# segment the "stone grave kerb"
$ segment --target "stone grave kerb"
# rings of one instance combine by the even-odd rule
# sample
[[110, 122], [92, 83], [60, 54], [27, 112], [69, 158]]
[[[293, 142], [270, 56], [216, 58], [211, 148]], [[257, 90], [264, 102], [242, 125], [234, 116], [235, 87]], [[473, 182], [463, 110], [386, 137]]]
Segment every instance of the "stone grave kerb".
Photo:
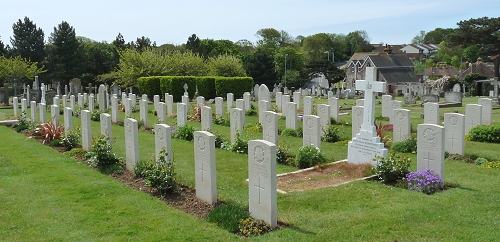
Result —
[[376, 128], [374, 124], [375, 97], [375, 93], [382, 92], [386, 92], [386, 83], [382, 82], [376, 81], [376, 76], [377, 70], [373, 67], [366, 67], [366, 80], [356, 80], [356, 90], [364, 91], [364, 103], [363, 124], [362, 122], [360, 133], [367, 136], [372, 137], [377, 137]]

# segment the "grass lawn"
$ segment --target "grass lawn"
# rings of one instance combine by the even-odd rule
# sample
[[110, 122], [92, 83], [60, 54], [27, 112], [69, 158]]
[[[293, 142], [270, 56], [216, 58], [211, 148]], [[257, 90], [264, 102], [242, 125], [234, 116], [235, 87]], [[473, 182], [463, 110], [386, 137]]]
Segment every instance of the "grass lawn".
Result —
[[[170, 207], [148, 195], [134, 190], [56, 151], [0, 125], [0, 135], [5, 145], [0, 146], [0, 211], [0, 238], [10, 241], [43, 240], [84, 241], [95, 240], [112, 241], [135, 240], [188, 240], [232, 241], [240, 238], [201, 219], [193, 217]], [[290, 224], [287, 228], [250, 239], [268, 241], [468, 241], [495, 241], [500, 235], [500, 195], [498, 187], [500, 183], [500, 170], [486, 168], [458, 161], [445, 160], [445, 181], [458, 186], [432, 196], [383, 185], [375, 181], [359, 181], [336, 187], [278, 195], [278, 218]], [[216, 154], [218, 196], [225, 201], [248, 207], [247, 156], [217, 149]], [[176, 170], [179, 182], [194, 187], [193, 142], [172, 139]], [[491, 160], [500, 160], [497, 149], [500, 145], [466, 141], [466, 154]], [[323, 143], [321, 150], [328, 160], [346, 159], [348, 146], [344, 143]], [[139, 132], [140, 159], [149, 159], [154, 152], [154, 135], [146, 132]], [[118, 156], [125, 156], [124, 128], [113, 124], [114, 150]], [[294, 155], [302, 144], [302, 138], [280, 137], [278, 143], [288, 145]], [[419, 116], [424, 109], [417, 105], [409, 106], [402, 107], [411, 109], [413, 130], [423, 121]], [[229, 127], [213, 124], [213, 130], [229, 137]], [[493, 125], [500, 125], [500, 109], [493, 109]], [[0, 109], [0, 119], [5, 119], [12, 116], [12, 109]], [[252, 139], [261, 137], [261, 133], [246, 130], [244, 136]], [[297, 169], [277, 164], [278, 174]], [[463, 113], [464, 108], [441, 108], [441, 115], [456, 110]], [[100, 127], [98, 122], [92, 122], [92, 133], [97, 136]], [[350, 137], [350, 126], [340, 126], [346, 138]], [[257, 116], [246, 116], [246, 123], [258, 123]], [[339, 105], [350, 106], [355, 100], [340, 100]], [[412, 159], [411, 171], [416, 169], [416, 155], [409, 155]], [[477, 103], [477, 98], [466, 98], [463, 103]], [[149, 115], [149, 125], [156, 123], [156, 117]], [[73, 117], [74, 126], [80, 126], [81, 119]], [[201, 123], [189, 122], [198, 131], [201, 127]], [[350, 110], [348, 114], [340, 117], [350, 123]], [[169, 117], [167, 124], [174, 126], [175, 120]], [[377, 105], [376, 116], [381, 114], [380, 105]], [[326, 103], [326, 100], [315, 100], [315, 104]], [[284, 120], [280, 120], [280, 129], [284, 128]]]

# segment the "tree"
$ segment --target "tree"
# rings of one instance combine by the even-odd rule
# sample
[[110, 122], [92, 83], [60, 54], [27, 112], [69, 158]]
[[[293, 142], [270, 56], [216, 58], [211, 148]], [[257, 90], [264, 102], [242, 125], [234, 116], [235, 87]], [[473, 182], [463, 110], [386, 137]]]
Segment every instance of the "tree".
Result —
[[12, 45], [13, 55], [19, 55], [23, 58], [33, 62], [41, 63], [45, 57], [44, 48], [44, 33], [42, 29], [37, 27], [28, 17], [24, 17], [24, 22], [19, 19], [18, 22], [14, 23], [12, 27], [13, 29], [13, 35], [10, 39]]
[[120, 51], [126, 48], [125, 42], [124, 38], [121, 33], [118, 33], [117, 37], [115, 39], [112, 43], [112, 44], [118, 52], [119, 51]]
[[135, 48], [140, 52], [141, 52], [146, 48], [156, 47], [156, 42], [151, 42], [151, 41], [148, 37], [142, 36], [141, 38], [137, 38], [135, 44]]
[[188, 39], [188, 40], [186, 44], [185, 48], [192, 51], [194, 53], [202, 54], [200, 52], [200, 39], [195, 35], [197, 34], [192, 34]]
[[251, 76], [256, 84], [266, 84], [267, 86], [271, 86], [275, 84], [277, 79], [276, 71], [275, 73], [274, 68], [274, 60], [272, 55], [261, 48], [257, 48], [256, 52], [249, 56], [249, 58], [244, 62], [244, 66], [249, 76]]
[[207, 60], [208, 75], [213, 76], [238, 77], [246, 76], [245, 70], [242, 63], [240, 59], [236, 58], [235, 56], [224, 54], [225, 55], [220, 55], [216, 57], [212, 57]]
[[464, 49], [463, 56], [470, 62], [475, 62], [478, 58], [481, 50], [481, 46], [478, 44], [473, 44]]
[[0, 56], [0, 85], [6, 80], [11, 80], [12, 82], [27, 81], [40, 74], [46, 72], [43, 67], [39, 68], [38, 63], [27, 60], [22, 58], [23, 57], [18, 56], [7, 58], [4, 56]]
[[325, 59], [329, 59], [328, 55], [331, 55], [331, 50], [333, 47], [333, 42], [331, 38], [328, 34], [324, 33], [317, 33], [319, 34], [312, 35], [304, 38], [302, 46], [304, 53], [307, 53], [306, 58], [307, 62], [317, 61]]
[[500, 58], [500, 17], [495, 18], [481, 17], [483, 18], [472, 19], [460, 22], [456, 24], [459, 26], [458, 30], [452, 35], [451, 39], [452, 43], [463, 46], [469, 46], [475, 44], [481, 44], [480, 55], [485, 56], [497, 56], [494, 60], [494, 66], [495, 76], [499, 78]]
[[454, 67], [458, 69], [459, 67], [460, 69], [461, 62], [459, 57], [455, 55], [452, 57], [451, 58], [451, 65]]
[[426, 69], [426, 64], [422, 61], [414, 59], [415, 60], [412, 60], [413, 65], [414, 63], [414, 73], [416, 74], [422, 72]]
[[48, 67], [50, 71], [49, 74], [54, 80], [68, 82], [71, 78], [80, 77], [81, 73], [81, 58], [79, 50], [80, 43], [76, 36], [75, 29], [65, 21], [64, 21], [55, 28], [49, 37], [49, 46], [47, 46], [48, 58]]
[[424, 44], [424, 40], [426, 35], [426, 32], [423, 30], [421, 30], [419, 35], [417, 35], [411, 40], [411, 44]]
[[81, 41], [79, 50], [82, 57], [82, 76], [81, 74], [82, 79], [88, 82], [95, 80], [97, 76], [111, 72], [118, 63], [117, 59], [115, 57], [115, 47], [113, 44], [109, 44], [105, 42], [99, 42], [88, 39]]
[[351, 56], [353, 53], [360, 52], [370, 52], [372, 51], [374, 47], [370, 44], [371, 39], [368, 36], [367, 32], [363, 30], [356, 30], [358, 31], [351, 32], [347, 35], [347, 39], [348, 44], [351, 48]]
[[463, 50], [460, 46], [454, 46], [450, 45], [447, 41], [442, 41], [438, 46], [438, 50], [435, 55], [436, 58], [440, 61], [449, 64], [451, 64], [452, 56], [462, 56]]
[[345, 70], [341, 69], [338, 68], [333, 62], [326, 60], [321, 60], [317, 61], [314, 61], [308, 64], [306, 67], [309, 77], [313, 77], [318, 75], [322, 73], [325, 77], [331, 84], [336, 83], [343, 80], [345, 76]]
[[433, 44], [441, 43], [443, 41], [449, 41], [451, 34], [456, 30], [452, 28], [444, 28], [446, 29], [440, 28], [436, 28], [436, 29], [426, 33], [424, 38], [423, 41], [424, 44], [432, 43]]

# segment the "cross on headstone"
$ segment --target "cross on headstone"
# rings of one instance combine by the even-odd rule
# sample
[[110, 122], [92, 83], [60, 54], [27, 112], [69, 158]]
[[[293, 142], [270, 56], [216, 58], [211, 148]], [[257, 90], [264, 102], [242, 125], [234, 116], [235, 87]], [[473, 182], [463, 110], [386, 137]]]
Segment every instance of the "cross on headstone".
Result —
[[204, 162], [201, 162], [201, 166], [199, 170], [201, 171], [201, 174], [202, 182], [204, 182], [204, 173], [208, 170], [204, 169]]
[[261, 198], [260, 200], [261, 196], [261, 191], [265, 190], [265, 188], [261, 186], [260, 185], [260, 176], [258, 180], [258, 185], [256, 184], [254, 184], [254, 187], [258, 189], [259, 193], [259, 206], [261, 203]]
[[427, 152], [427, 157], [424, 156], [423, 159], [425, 161], [428, 163], [428, 167], [430, 167], [430, 163], [433, 162], [435, 162], [435, 159], [431, 159], [430, 153], [432, 152]]
[[451, 137], [448, 139], [451, 140], [451, 147], [454, 148], [453, 143], [454, 145], [454, 141], [457, 141], [457, 139], [453, 137], [453, 133], [450, 133]]
[[364, 106], [364, 112], [363, 121], [360, 132], [376, 133], [376, 129], [373, 122], [374, 118], [375, 102], [375, 97], [374, 93], [382, 92], [386, 92], [386, 83], [382, 82], [376, 81], [376, 76], [377, 70], [373, 67], [366, 67], [366, 80], [356, 80], [356, 90], [364, 91], [364, 97], [365, 101]]

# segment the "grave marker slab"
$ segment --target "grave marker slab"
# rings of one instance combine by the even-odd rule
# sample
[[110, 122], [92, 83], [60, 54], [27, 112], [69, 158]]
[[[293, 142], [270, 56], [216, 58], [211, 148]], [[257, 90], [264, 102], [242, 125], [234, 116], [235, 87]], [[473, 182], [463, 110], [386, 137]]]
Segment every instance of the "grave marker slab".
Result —
[[25, 118], [26, 118], [28, 114], [27, 112], [28, 100], [23, 98], [22, 100], [21, 98], [21, 115]]
[[187, 96], [182, 96], [182, 101], [181, 99], [182, 103], [183, 103], [187, 105], [189, 105], [189, 97]]
[[424, 103], [424, 123], [429, 124], [434, 124], [438, 125], [439, 123], [439, 104], [434, 102], [426, 102], [428, 103]]
[[311, 96], [305, 96], [304, 99], [304, 105], [303, 114], [306, 115], [312, 115], [313, 105], [313, 100]]
[[360, 106], [353, 106], [352, 109], [352, 137], [354, 138], [360, 132], [361, 126], [363, 121], [364, 107]]
[[165, 124], [156, 124], [154, 128], [155, 132], [155, 159], [158, 163], [160, 157], [160, 153], [162, 149], [166, 150], [167, 154], [166, 161], [171, 162], [173, 157], [172, 149], [171, 134], [171, 128], [169, 125]]
[[261, 219], [270, 224], [271, 228], [275, 228], [277, 225], [277, 193], [276, 170], [276, 145], [270, 142], [263, 140], [250, 140], [248, 143], [248, 153], [249, 189], [249, 211], [252, 217], [257, 219]]
[[393, 110], [402, 108], [402, 103], [401, 101], [393, 100], [391, 103], [390, 115], [389, 117], [390, 121], [390, 124], [393, 124], [394, 117], [394, 113]]
[[137, 162], [139, 161], [139, 157], [138, 134], [138, 124], [137, 120], [130, 118], [126, 118], [124, 122], [125, 130], [125, 135], [126, 157], [126, 169], [130, 171], [133, 171]]
[[92, 94], [90, 94], [88, 100], [88, 106], [89, 110], [91, 113], [94, 112], [95, 103], [94, 102], [94, 95]]
[[320, 119], [318, 116], [314, 115], [304, 115], [303, 118], [303, 146], [306, 146], [311, 145], [316, 147], [320, 149], [321, 147], [321, 128]]
[[271, 101], [270, 94], [270, 92], [268, 88], [265, 84], [261, 84], [259, 87], [258, 96], [258, 100], [265, 100], [269, 102]]
[[297, 104], [292, 102], [288, 102], [284, 107], [286, 107], [287, 111], [286, 120], [286, 128], [288, 128], [296, 130], [298, 129], [297, 120], [297, 107], [296, 109]]
[[[263, 130], [263, 140], [265, 140], [270, 142], [274, 144], [277, 144], [278, 138], [278, 117], [277, 113], [270, 111], [264, 111], [263, 114], [263, 120], [262, 124]], [[261, 101], [258, 102], [267, 102], [263, 100]]]
[[330, 106], [325, 104], [318, 104], [317, 107], [317, 113], [320, 118], [320, 122], [321, 128], [322, 130], [326, 130], [330, 124]]
[[438, 125], [432, 124], [418, 124], [417, 145], [417, 170], [422, 171], [429, 169], [433, 171], [444, 181], [444, 153], [445, 142], [444, 135], [444, 127]]
[[163, 102], [159, 102], [157, 106], [157, 114], [158, 122], [163, 124], [166, 123], [166, 113], [165, 108], [166, 110], [166, 104]]
[[465, 134], [468, 134], [470, 130], [474, 127], [482, 124], [482, 106], [478, 104], [466, 104], [465, 115]]
[[140, 119], [143, 123], [145, 128], [146, 127], [148, 126], [148, 103], [147, 99], [141, 99], [140, 101], [139, 99], [140, 113]]
[[356, 106], [364, 106], [364, 99], [356, 99]]
[[234, 95], [233, 93], [227, 93], [227, 108], [229, 111], [232, 107], [233, 109]]
[[201, 108], [205, 105], [205, 98], [203, 96], [199, 96], [196, 98], [197, 104], [197, 106], [200, 110], [201, 112]]
[[30, 117], [31, 122], [36, 123], [37, 123], [37, 106], [36, 101], [31, 101], [30, 103], [31, 119]]
[[215, 135], [205, 131], [195, 131], [194, 134], [194, 143], [195, 169], [196, 191], [196, 195], [199, 199], [208, 203], [213, 204], [217, 203], [216, 169], [215, 150]]
[[168, 116], [169, 115], [173, 115], [174, 113], [173, 103], [174, 103], [173, 99], [173, 95], [167, 95], [167, 100], [165, 102]]
[[245, 106], [244, 105], [245, 110], [250, 110], [251, 106], [251, 100], [250, 98], [251, 96], [249, 92], [246, 92], [243, 94], [243, 98]]
[[62, 101], [63, 107], [64, 109], [67, 105], [67, 95], [62, 95]]
[[301, 104], [300, 106], [301, 100], [300, 102], [301, 97], [301, 93], [299, 92], [293, 92], [293, 102], [297, 104], [297, 108], [300, 109], [300, 108]]
[[64, 108], [64, 114], [63, 112], [64, 120], [64, 132], [67, 133], [73, 129], [73, 123], [72, 116], [73, 118], [73, 113], [71, 109], [72, 108], [66, 107], [68, 108]]
[[282, 92], [277, 92], [275, 97], [277, 109], [278, 111], [282, 111], [283, 107], [282, 106]]
[[160, 101], [160, 97], [159, 95], [155, 95], [153, 96], [154, 110], [157, 111], [158, 111], [157, 106], [158, 108], [158, 104]]
[[13, 97], [13, 104], [14, 112], [14, 116], [17, 117], [19, 116], [19, 108], [18, 97]]
[[54, 126], [58, 126], [59, 124], [59, 106], [55, 105], [51, 105], [51, 121]]
[[259, 123], [261, 123], [261, 125], [264, 121], [264, 112], [269, 111], [269, 102], [265, 100], [259, 100], [258, 102], [259, 108], [258, 106]]
[[393, 142], [397, 142], [406, 140], [410, 135], [411, 133], [411, 127], [410, 110], [406, 109], [396, 109], [394, 110], [395, 114], [395, 117], [393, 127]]
[[212, 111], [211, 107], [207, 106], [203, 106], [201, 109], [201, 118], [202, 130], [204, 131], [208, 131], [212, 130]]
[[465, 131], [465, 115], [456, 113], [445, 113], [444, 116], [445, 140], [445, 151], [451, 154], [457, 154], [464, 155], [464, 149], [465, 141], [464, 143]]
[[117, 121], [118, 123], [118, 99], [114, 94], [111, 98], [111, 103], [112, 111], [111, 109], [112, 122], [116, 123]]
[[237, 99], [236, 102], [236, 108], [238, 108], [242, 110], [243, 110], [243, 111], [245, 114], [247, 110], [245, 108], [245, 101], [242, 99]]
[[338, 102], [338, 98], [334, 97], [330, 97], [328, 100], [328, 104], [330, 105], [330, 117], [334, 118], [334, 119], [337, 123], [339, 120], [339, 111]]
[[44, 103], [40, 103], [38, 107], [39, 107], [40, 124], [41, 123], [46, 123], [46, 105]]
[[219, 118], [224, 117], [224, 111], [223, 98], [221, 97], [216, 97], [215, 100], [215, 108], [216, 118]]
[[488, 98], [479, 98], [478, 100], [478, 104], [482, 106], [481, 111], [482, 118], [481, 124], [484, 125], [490, 126], [492, 123], [492, 99]]
[[230, 113], [230, 129], [231, 143], [235, 142], [236, 135], [240, 133], [241, 129], [242, 131], [244, 126], [245, 116], [242, 109], [235, 108], [231, 108]]
[[187, 106], [185, 103], [177, 103], [177, 125], [178, 127], [182, 127], [182, 126], [186, 125], [187, 121], [187, 115], [188, 111]]
[[109, 138], [108, 141], [111, 141], [113, 137], [112, 134], [112, 119], [110, 114], [105, 113], [101, 113], [100, 116], [100, 131], [101, 135], [103, 135]]
[[[282, 107], [283, 105], [287, 106], [288, 105], [286, 104], [290, 102], [290, 96], [288, 95], [282, 95], [281, 99], [281, 103]], [[287, 111], [289, 110], [285, 109], [282, 108], [282, 115], [287, 116]]]
[[92, 136], [91, 127], [91, 121], [90, 117], [91, 115], [90, 111], [86, 110], [82, 110], [81, 113], [81, 134], [82, 144], [82, 148], [87, 151], [91, 151], [91, 140]]

